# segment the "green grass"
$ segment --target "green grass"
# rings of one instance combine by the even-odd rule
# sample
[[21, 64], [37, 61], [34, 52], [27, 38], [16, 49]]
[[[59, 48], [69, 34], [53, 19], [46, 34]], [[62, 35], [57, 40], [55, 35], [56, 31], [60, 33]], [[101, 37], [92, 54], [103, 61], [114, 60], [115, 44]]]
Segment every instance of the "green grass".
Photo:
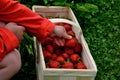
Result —
[[[98, 19], [98, 22], [94, 23], [91, 25], [90, 26], [88, 22], [83, 28], [82, 26], [82, 28], [84, 36], [87, 42], [90, 49], [92, 55], [96, 63], [98, 70], [97, 77], [96, 75], [96, 80], [119, 80], [120, 74], [119, 69], [120, 71], [119, 65], [120, 67], [120, 28], [119, 24], [120, 16], [118, 8], [119, 6], [117, 5], [119, 1], [118, 0], [112, 4], [106, 2], [105, 5], [104, 5], [100, 8], [99, 9], [99, 13], [98, 13], [96, 18]], [[110, 6], [106, 8], [105, 6], [107, 5], [108, 5]]]

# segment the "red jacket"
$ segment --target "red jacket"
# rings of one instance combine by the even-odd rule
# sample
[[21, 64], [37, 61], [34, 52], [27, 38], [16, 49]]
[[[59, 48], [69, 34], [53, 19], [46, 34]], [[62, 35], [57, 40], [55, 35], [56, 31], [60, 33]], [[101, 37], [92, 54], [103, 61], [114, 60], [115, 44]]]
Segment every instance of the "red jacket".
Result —
[[[31, 11], [30, 9], [16, 1], [10, 0], [0, 0], [0, 21], [10, 22], [14, 22], [25, 27], [27, 32], [31, 34], [32, 35], [36, 36], [40, 41], [44, 40], [45, 37], [51, 33], [54, 27], [54, 24], [49, 21], [48, 19], [40, 17], [39, 15]], [[0, 26], [0, 62], [4, 57], [5, 55], [15, 48], [17, 48], [19, 44], [18, 40], [14, 34], [8, 30], [4, 28], [1, 28]]]

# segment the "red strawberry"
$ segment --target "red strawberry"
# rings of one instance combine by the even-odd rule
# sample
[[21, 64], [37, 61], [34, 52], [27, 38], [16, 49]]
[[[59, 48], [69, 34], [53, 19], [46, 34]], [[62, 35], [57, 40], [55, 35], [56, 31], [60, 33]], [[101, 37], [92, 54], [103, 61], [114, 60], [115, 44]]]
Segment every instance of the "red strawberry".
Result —
[[82, 62], [78, 62], [76, 65], [76, 69], [87, 69], [87, 68]]
[[67, 62], [61, 66], [63, 67], [61, 68], [71, 69], [75, 68], [74, 67], [73, 63], [71, 62]]
[[47, 50], [46, 49], [43, 45], [42, 47], [43, 53]]
[[65, 61], [65, 60], [62, 56], [58, 56], [56, 59], [56, 61], [61, 62], [59, 63], [64, 63]]
[[58, 61], [52, 60], [49, 62], [49, 66], [52, 68], [59, 68], [60, 64]]
[[75, 37], [75, 32], [74, 34], [73, 30], [71, 30], [66, 33], [72, 36]]
[[57, 54], [52, 54], [52, 55], [51, 59], [54, 60], [57, 58]]
[[68, 54], [64, 52], [61, 56], [66, 60], [67, 60], [69, 56], [68, 55]]
[[81, 52], [82, 50], [82, 45], [79, 43], [77, 43], [74, 49], [75, 52]]
[[54, 50], [52, 45], [47, 45], [46, 48], [50, 53], [53, 53]]
[[72, 48], [76, 46], [77, 40], [76, 38], [71, 38], [73, 39], [67, 39], [65, 43], [65, 46], [68, 47], [72, 47]]
[[77, 54], [72, 54], [70, 57], [71, 62], [76, 63], [77, 63], [80, 58], [81, 57]]
[[68, 31], [73, 29], [70, 27], [73, 27], [69, 24], [65, 23], [64, 26], [67, 32]]
[[52, 54], [50, 52], [46, 50], [47, 51], [44, 50], [43, 54], [45, 58], [49, 58], [49, 60], [52, 56]]
[[69, 56], [70, 55], [74, 53], [74, 50], [71, 48], [65, 48], [65, 54], [66, 52]]
[[56, 49], [58, 50], [55, 50], [55, 54], [59, 55], [63, 53], [64, 52], [60, 49]]

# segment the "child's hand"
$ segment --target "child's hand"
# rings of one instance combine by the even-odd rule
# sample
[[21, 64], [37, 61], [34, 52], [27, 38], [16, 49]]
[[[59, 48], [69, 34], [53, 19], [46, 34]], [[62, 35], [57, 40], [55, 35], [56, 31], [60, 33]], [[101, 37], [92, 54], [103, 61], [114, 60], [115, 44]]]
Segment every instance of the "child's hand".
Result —
[[55, 26], [55, 27], [52, 34], [50, 35], [53, 36], [55, 39], [55, 41], [57, 45], [62, 46], [64, 45], [65, 41], [65, 39], [71, 39], [73, 37], [69, 35], [68, 35], [64, 27], [60, 26]]
[[7, 24], [6, 23], [5, 28], [6, 28], [15, 34], [16, 36], [19, 40], [21, 43], [21, 39], [22, 40], [25, 38], [23, 36], [25, 29], [23, 26], [16, 25], [18, 24], [11, 22]]

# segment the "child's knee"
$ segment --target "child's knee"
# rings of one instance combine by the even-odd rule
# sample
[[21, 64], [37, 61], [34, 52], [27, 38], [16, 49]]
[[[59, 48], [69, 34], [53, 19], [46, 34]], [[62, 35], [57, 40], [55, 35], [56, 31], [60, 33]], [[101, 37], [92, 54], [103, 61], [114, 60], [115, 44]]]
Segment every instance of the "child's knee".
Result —
[[19, 52], [16, 48], [13, 53], [15, 55], [13, 61], [13, 65], [12, 65], [14, 68], [16, 73], [17, 72], [20, 70], [22, 64], [21, 61], [21, 57]]
[[21, 66], [21, 57], [19, 51], [16, 49], [7, 54], [3, 60], [2, 59], [1, 66], [3, 65], [7, 68], [13, 70], [11, 71], [18, 72], [20, 70]]
[[[7, 80], [14, 76], [20, 69], [21, 67], [21, 57], [19, 51], [15, 50], [11, 51], [7, 56], [6, 54], [5, 58], [0, 62], [0, 66], [2, 66], [0, 69], [0, 80]], [[2, 76], [5, 75], [7, 76]]]

